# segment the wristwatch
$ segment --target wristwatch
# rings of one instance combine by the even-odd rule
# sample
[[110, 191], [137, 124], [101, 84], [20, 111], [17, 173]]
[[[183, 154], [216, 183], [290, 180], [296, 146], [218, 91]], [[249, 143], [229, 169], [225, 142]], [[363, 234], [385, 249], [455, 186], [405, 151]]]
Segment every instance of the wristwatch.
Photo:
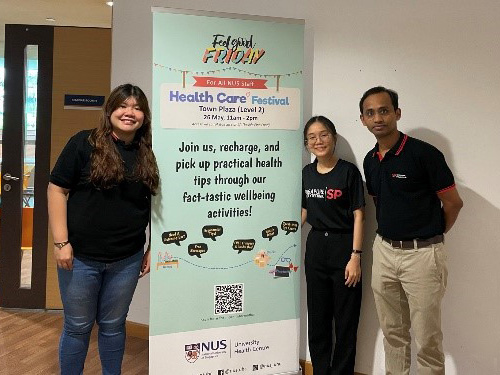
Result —
[[54, 242], [54, 244], [58, 249], [62, 249], [63, 247], [69, 243], [69, 239], [68, 241], [60, 242]]

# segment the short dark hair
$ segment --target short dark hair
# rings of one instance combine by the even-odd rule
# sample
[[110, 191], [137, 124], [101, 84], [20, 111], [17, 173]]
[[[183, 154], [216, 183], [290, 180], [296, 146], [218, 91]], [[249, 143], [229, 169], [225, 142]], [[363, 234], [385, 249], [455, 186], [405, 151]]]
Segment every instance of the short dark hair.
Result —
[[330, 133], [334, 136], [337, 134], [335, 126], [331, 120], [324, 116], [318, 115], [319, 116], [314, 116], [309, 119], [306, 124], [305, 124], [303, 133], [304, 137], [304, 144], [307, 145], [307, 133], [309, 128], [313, 123], [318, 122], [325, 126]]
[[389, 89], [386, 88], [382, 86], [377, 86], [372, 88], [371, 88], [365, 92], [361, 98], [359, 103], [360, 113], [363, 114], [363, 104], [367, 97], [371, 95], [385, 92], [389, 95], [394, 109], [395, 111], [399, 108], [398, 103], [398, 95], [396, 91]]

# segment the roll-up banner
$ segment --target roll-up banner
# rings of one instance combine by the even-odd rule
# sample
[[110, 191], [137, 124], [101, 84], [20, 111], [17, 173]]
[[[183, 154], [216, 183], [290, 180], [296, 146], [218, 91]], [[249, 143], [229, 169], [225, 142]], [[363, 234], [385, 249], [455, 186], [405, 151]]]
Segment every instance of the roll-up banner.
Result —
[[150, 374], [191, 375], [248, 374], [297, 374], [299, 370], [300, 231], [302, 132], [302, 84], [304, 25], [303, 20], [295, 20], [153, 8], [153, 146], [159, 166], [161, 181], [160, 191], [153, 200], [150, 314]]

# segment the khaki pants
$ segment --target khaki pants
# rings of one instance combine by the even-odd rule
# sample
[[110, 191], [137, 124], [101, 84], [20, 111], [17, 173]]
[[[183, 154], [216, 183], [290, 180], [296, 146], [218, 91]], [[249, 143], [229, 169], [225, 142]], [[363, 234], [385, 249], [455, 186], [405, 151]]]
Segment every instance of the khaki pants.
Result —
[[443, 242], [420, 249], [403, 250], [392, 247], [377, 234], [373, 246], [372, 286], [379, 320], [384, 336], [386, 375], [408, 375], [410, 370], [411, 348], [410, 325], [414, 333], [417, 349], [417, 375], [445, 375], [444, 362], [444, 355], [442, 347], [441, 314], [441, 301], [444, 295], [447, 281], [446, 253]]

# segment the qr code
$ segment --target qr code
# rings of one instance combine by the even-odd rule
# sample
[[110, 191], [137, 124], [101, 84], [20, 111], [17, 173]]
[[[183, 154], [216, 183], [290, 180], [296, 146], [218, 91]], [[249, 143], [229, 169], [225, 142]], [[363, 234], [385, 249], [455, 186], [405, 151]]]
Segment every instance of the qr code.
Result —
[[243, 307], [244, 283], [234, 284], [215, 285], [214, 292], [214, 306], [215, 315], [237, 313], [243, 312]]

